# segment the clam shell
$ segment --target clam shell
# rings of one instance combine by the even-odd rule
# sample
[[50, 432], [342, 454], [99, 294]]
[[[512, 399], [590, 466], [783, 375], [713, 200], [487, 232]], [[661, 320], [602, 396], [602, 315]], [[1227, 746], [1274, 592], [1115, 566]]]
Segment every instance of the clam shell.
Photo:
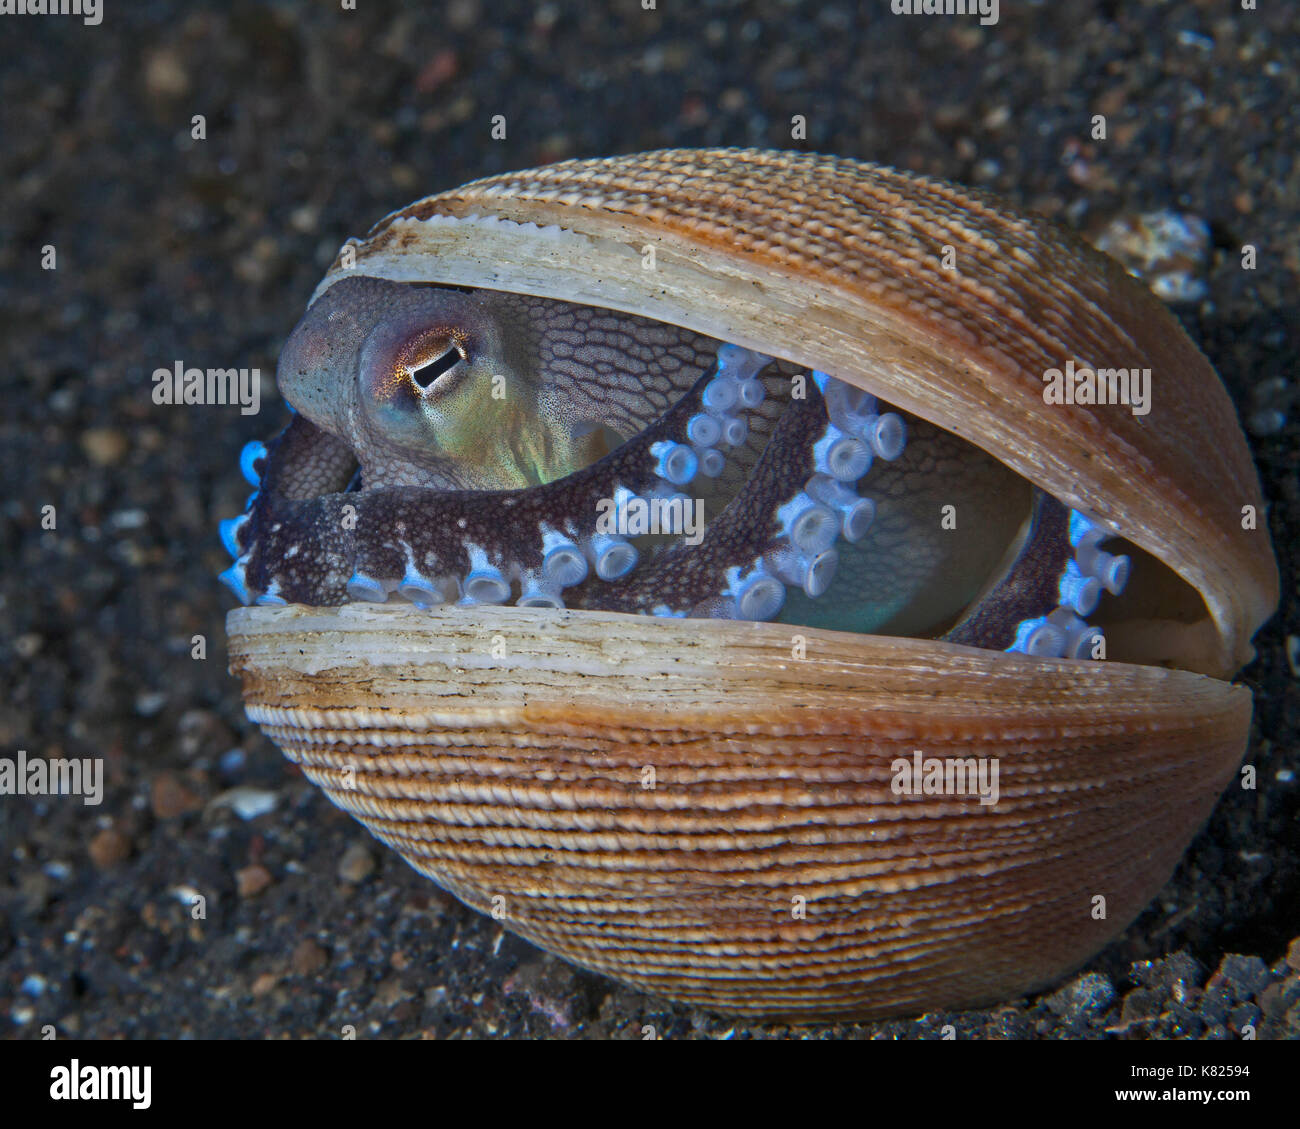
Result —
[[[796, 631], [768, 624], [650, 620], [622, 615], [489, 607], [424, 612], [394, 605], [352, 605], [337, 609], [238, 609], [230, 614], [230, 666], [243, 680], [247, 712], [333, 801], [444, 888], [551, 952], [654, 993], [728, 1012], [791, 1018], [870, 1017], [996, 1001], [1046, 983], [1087, 958], [1126, 925], [1155, 894], [1234, 772], [1250, 729], [1250, 692], [1200, 675], [1107, 662], [1047, 661], [920, 641], [801, 629], [807, 658], [793, 658]], [[929, 756], [997, 758], [1000, 800], [983, 806], [976, 796], [895, 795], [892, 764], [919, 749]]]
[[[756, 624], [495, 607], [416, 609], [384, 605], [236, 609], [229, 618], [231, 669], [242, 678], [248, 713], [332, 799], [439, 884], [548, 950], [656, 993], [725, 1011], [796, 1018], [885, 1015], [994, 1001], [1047, 983], [1087, 959], [1139, 912], [1165, 880], [1232, 775], [1247, 743], [1251, 695], [1225, 681], [1252, 655], [1249, 639], [1277, 602], [1277, 574], [1250, 456], [1223, 385], [1165, 308], [1114, 263], [1041, 220], [1013, 214], [989, 196], [864, 163], [789, 152], [670, 151], [560, 164], [483, 180], [397, 211], [343, 251], [316, 294], [351, 274], [511, 290], [654, 317], [829, 373], [956, 433], [1151, 553], [1194, 589], [1201, 605], [1136, 628], [1152, 640], [1151, 665], [1035, 659], [936, 643]], [[1042, 373], [1071, 359], [1088, 367], [1151, 366], [1153, 410], [1044, 404]], [[922, 756], [996, 759], [1000, 800], [983, 806], [976, 795], [895, 795], [895, 762]]]

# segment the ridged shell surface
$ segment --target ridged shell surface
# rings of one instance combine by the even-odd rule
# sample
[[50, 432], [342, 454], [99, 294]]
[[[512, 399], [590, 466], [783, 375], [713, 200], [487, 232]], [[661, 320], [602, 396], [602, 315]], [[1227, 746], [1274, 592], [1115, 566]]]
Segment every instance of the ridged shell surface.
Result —
[[[548, 950], [656, 993], [729, 1012], [812, 1018], [836, 1015], [877, 1016], [994, 1001], [1045, 983], [1084, 960], [1129, 922], [1162, 884], [1235, 769], [1249, 728], [1250, 693], [1202, 676], [1109, 663], [1048, 662], [908, 640], [803, 631], [806, 659], [793, 659], [791, 633], [731, 623], [656, 622], [618, 615], [489, 608], [431, 611], [365, 605], [338, 609], [243, 609], [231, 613], [231, 668], [243, 678], [248, 712], [334, 801], [442, 886]], [[894, 762], [924, 756], [995, 759], [999, 802], [982, 806], [977, 796], [896, 795]]]

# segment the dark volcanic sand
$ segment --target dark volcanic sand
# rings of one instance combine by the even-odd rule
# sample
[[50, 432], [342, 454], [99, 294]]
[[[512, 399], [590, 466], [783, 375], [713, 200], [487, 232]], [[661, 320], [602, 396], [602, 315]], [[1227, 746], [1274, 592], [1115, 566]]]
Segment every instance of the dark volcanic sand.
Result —
[[[345, 1023], [364, 1035], [638, 1037], [647, 1022], [665, 1036], [764, 1037], [791, 1032], [680, 1009], [568, 967], [444, 896], [324, 800], [246, 720], [225, 665], [222, 618], [233, 601], [213, 578], [228, 563], [214, 531], [248, 494], [235, 466], [243, 442], [272, 435], [286, 418], [272, 384], [276, 354], [341, 240], [416, 197], [509, 167], [673, 145], [787, 145], [880, 161], [985, 187], [1091, 233], [1124, 213], [1170, 208], [1207, 220], [1213, 246], [1198, 271], [1208, 297], [1176, 311], [1222, 375], [1252, 435], [1283, 572], [1283, 607], [1256, 639], [1260, 658], [1242, 675], [1255, 691], [1257, 791], [1231, 790], [1153, 905], [1116, 943], [1055, 991], [981, 1012], [801, 1029], [803, 1037], [922, 1037], [952, 1022], [959, 1036], [1234, 1038], [1250, 1023], [1264, 1036], [1300, 1036], [1297, 726], [1300, 686], [1286, 659], [1286, 636], [1299, 633], [1293, 555], [1298, 528], [1297, 415], [1285, 378], [1297, 352], [1299, 32], [1291, 5], [1008, 2], [996, 28], [961, 18], [893, 18], [886, 1], [855, 3], [602, 5], [470, 0], [434, 5], [214, 2], [104, 3], [104, 22], [6, 16], [1, 33], [0, 312], [5, 342], [3, 445], [0, 755], [104, 756], [108, 780], [103, 804], [0, 798], [0, 1019], [7, 1034], [154, 1037], [335, 1037]], [[173, 363], [261, 368], [264, 410], [153, 405], [150, 373]], [[271, 794], [276, 808], [246, 821], [220, 796], [236, 786]], [[208, 918], [193, 923], [178, 891], [206, 893]], [[1108, 114], [1109, 141], [1088, 139], [1092, 113]], [[1240, 270], [1241, 244], [1258, 247], [1258, 270]], [[792, 115], [807, 115], [808, 141], [790, 141]], [[506, 115], [508, 139], [490, 140], [492, 115]], [[193, 114], [206, 115], [207, 140], [189, 139]], [[39, 269], [43, 245], [57, 247], [57, 271]], [[206, 660], [190, 658], [195, 633], [209, 640]], [[40, 529], [44, 505], [56, 506], [57, 530]]]

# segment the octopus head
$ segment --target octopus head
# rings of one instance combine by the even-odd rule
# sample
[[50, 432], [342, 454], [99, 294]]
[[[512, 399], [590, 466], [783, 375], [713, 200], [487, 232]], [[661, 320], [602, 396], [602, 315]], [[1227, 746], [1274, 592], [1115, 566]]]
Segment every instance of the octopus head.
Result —
[[293, 333], [281, 358], [277, 382], [289, 403], [315, 425], [344, 441], [358, 455], [364, 487], [404, 485], [440, 488], [511, 489], [537, 485], [563, 476], [603, 454], [593, 430], [548, 409], [553, 401], [541, 394], [529, 322], [493, 300], [492, 292], [397, 285], [360, 276], [335, 286], [315, 304]]

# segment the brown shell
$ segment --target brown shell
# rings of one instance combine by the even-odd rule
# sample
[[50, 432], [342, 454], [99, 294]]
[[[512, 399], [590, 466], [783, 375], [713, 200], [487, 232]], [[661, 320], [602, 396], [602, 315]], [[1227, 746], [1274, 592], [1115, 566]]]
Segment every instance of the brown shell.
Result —
[[[231, 669], [242, 678], [249, 715], [340, 805], [446, 888], [549, 950], [674, 999], [750, 1014], [876, 1016], [997, 1000], [1048, 982], [1092, 955], [1153, 897], [1233, 774], [1249, 735], [1250, 693], [1223, 681], [1251, 656], [1249, 639], [1276, 602], [1277, 578], [1256, 477], [1230, 401], [1212, 369], [1163, 306], [1113, 262], [1042, 221], [1013, 214], [987, 196], [873, 165], [790, 152], [672, 151], [562, 164], [483, 180], [398, 211], [342, 252], [317, 294], [352, 271], [386, 278], [507, 289], [651, 316], [830, 373], [967, 438], [1061, 499], [1111, 525], [1185, 578], [1204, 598], [1203, 646], [1180, 657], [1183, 670], [1014, 656], [941, 644], [780, 626], [507, 608], [245, 608], [229, 616]], [[1073, 357], [1079, 365], [1153, 368], [1153, 409], [1045, 405], [1041, 374]], [[996, 757], [1002, 798], [894, 795], [891, 766], [918, 749], [926, 757]], [[1244, 506], [1254, 506], [1261, 527], [1243, 530]]]
[[[392, 605], [352, 605], [339, 609], [239, 609], [230, 614], [230, 668], [243, 679], [247, 712], [332, 799], [444, 888], [548, 950], [663, 996], [724, 1011], [807, 1019], [832, 1015], [876, 1016], [987, 1003], [1042, 985], [1082, 962], [1128, 923], [1160, 888], [1235, 770], [1249, 730], [1250, 692], [1200, 675], [1113, 663], [1046, 661], [918, 641], [805, 630], [806, 659], [794, 659], [792, 630], [771, 625], [648, 619], [621, 615], [491, 607], [424, 612]], [[894, 795], [890, 766], [920, 749], [928, 757], [997, 757], [1000, 801], [983, 807], [976, 797]]]

